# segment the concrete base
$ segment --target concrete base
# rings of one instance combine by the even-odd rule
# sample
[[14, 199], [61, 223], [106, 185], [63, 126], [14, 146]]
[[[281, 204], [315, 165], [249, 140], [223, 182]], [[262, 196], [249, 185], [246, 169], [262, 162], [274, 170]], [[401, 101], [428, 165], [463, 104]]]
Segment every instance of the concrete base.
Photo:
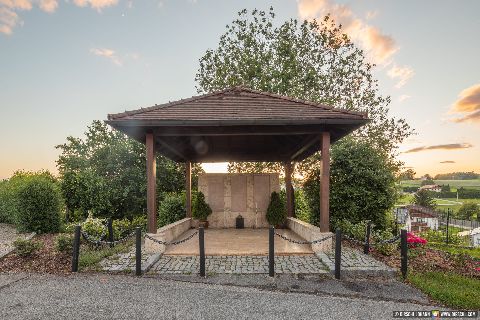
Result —
[[[147, 234], [150, 236], [158, 240], [168, 242], [172, 241], [176, 239], [190, 229], [192, 225], [192, 219], [190, 218], [183, 219], [158, 229], [156, 234]], [[166, 246], [155, 242], [145, 237], [145, 252], [150, 253], [161, 253], [165, 252]]]
[[[286, 219], [288, 228], [302, 238], [308, 241], [312, 241], [334, 235], [330, 232], [320, 232], [320, 228], [295, 218], [290, 217]], [[333, 239], [331, 238], [326, 240], [319, 243], [312, 244], [311, 247], [312, 251], [316, 253], [319, 252], [331, 251], [332, 247]]]

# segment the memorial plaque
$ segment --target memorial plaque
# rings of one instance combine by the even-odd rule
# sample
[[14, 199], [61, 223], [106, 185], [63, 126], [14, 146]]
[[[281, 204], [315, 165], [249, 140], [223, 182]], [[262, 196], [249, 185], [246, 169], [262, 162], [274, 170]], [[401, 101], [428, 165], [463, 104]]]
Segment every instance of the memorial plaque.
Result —
[[245, 212], [247, 209], [247, 190], [246, 175], [231, 175], [231, 211], [236, 212]]
[[208, 202], [210, 206], [214, 212], [224, 212], [224, 175], [220, 176], [208, 176]]
[[258, 211], [266, 212], [270, 199], [270, 175], [254, 175], [254, 206], [256, 205]]

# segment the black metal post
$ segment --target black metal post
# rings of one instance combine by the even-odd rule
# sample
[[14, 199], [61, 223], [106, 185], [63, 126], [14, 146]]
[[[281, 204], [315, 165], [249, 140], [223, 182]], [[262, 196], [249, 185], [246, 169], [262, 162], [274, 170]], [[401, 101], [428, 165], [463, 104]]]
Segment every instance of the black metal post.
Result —
[[136, 251], [135, 255], [136, 261], [136, 273], [135, 271], [136, 276], [140, 276], [142, 275], [141, 264], [141, 240], [142, 240], [141, 235], [142, 231], [141, 227], [137, 227], [136, 230]]
[[269, 275], [270, 277], [274, 277], [274, 233], [274, 226], [270, 225], [269, 232]]
[[199, 244], [200, 264], [200, 275], [201, 277], [205, 277], [205, 255], [204, 236], [204, 229], [201, 225], [199, 228]]
[[114, 236], [113, 229], [112, 218], [108, 218], [107, 222], [108, 234], [108, 240], [110, 243], [110, 247], [114, 247], [113, 240], [114, 242]]
[[407, 230], [403, 229], [401, 231], [401, 270], [403, 278], [405, 279], [407, 275], [408, 257], [407, 235]]
[[370, 220], [367, 224], [366, 229], [365, 241], [364, 246], [364, 254], [369, 254], [370, 244], [371, 225], [371, 224]]
[[340, 279], [341, 273], [341, 248], [342, 234], [341, 229], [337, 229], [336, 231], [335, 246], [335, 277], [336, 279]]
[[448, 208], [447, 211], [447, 215], [446, 232], [446, 244], [450, 243], [449, 242], [449, 228], [450, 212], [450, 208]]
[[80, 246], [80, 239], [81, 227], [82, 226], [78, 225], [75, 227], [74, 236], [73, 246], [72, 265], [72, 272], [78, 272], [78, 265]]

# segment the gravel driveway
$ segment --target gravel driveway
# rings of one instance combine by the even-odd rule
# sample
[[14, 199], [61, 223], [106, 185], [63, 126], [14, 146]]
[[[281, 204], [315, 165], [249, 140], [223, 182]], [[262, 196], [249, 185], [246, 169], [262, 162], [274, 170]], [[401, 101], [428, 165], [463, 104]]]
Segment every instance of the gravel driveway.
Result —
[[14, 226], [8, 224], [0, 223], [0, 258], [9, 253], [12, 249], [12, 243], [18, 238], [25, 238], [29, 237], [29, 238], [33, 237], [34, 234], [26, 234], [18, 233], [15, 228]]
[[201, 283], [195, 283], [145, 277], [139, 278], [116, 275], [78, 275], [65, 277], [46, 275], [14, 275], [0, 274], [0, 313], [3, 319], [179, 319], [348, 319], [391, 319], [393, 310], [432, 310], [433, 306], [379, 300], [299, 293], [262, 290], [254, 288]]

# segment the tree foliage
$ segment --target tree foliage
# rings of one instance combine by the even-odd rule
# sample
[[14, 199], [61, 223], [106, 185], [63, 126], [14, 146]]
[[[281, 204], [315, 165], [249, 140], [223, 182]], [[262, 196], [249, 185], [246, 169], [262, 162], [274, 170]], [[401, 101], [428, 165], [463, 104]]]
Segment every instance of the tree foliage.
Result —
[[415, 178], [415, 176], [416, 172], [412, 169], [410, 168], [400, 173], [398, 178], [400, 179], [398, 180], [414, 180]]
[[464, 203], [459, 209], [458, 214], [457, 214], [460, 219], [465, 219], [469, 220], [475, 218], [475, 217], [480, 218], [480, 206], [479, 206], [475, 203]]
[[59, 231], [61, 223], [63, 200], [57, 184], [51, 179], [43, 175], [33, 175], [26, 180], [18, 189], [17, 201], [17, 228], [23, 232], [50, 233], [54, 233]]
[[451, 173], [439, 174], [435, 175], [435, 179], [438, 180], [465, 180], [478, 179], [480, 178], [480, 174], [474, 173], [476, 172], [470, 171], [472, 172], [455, 172]]
[[[91, 211], [98, 217], [129, 218], [144, 213], [146, 209], [146, 170], [145, 145], [129, 138], [119, 131], [110, 129], [103, 123], [95, 120], [87, 129], [85, 138], [68, 137], [66, 143], [56, 147], [62, 151], [57, 163], [61, 179], [61, 187], [69, 211], [81, 210], [86, 218], [86, 211]], [[157, 194], [161, 195], [165, 192], [177, 192], [183, 190], [185, 186], [185, 176], [184, 165], [176, 163], [162, 156], [157, 155], [156, 159], [157, 185]], [[202, 169], [198, 166], [194, 166], [192, 174], [192, 181], [195, 186], [198, 171]]]
[[[268, 12], [253, 10], [250, 14], [246, 9], [239, 12], [238, 18], [228, 25], [226, 31], [221, 37], [217, 48], [208, 50], [200, 60], [200, 66], [195, 78], [198, 84], [197, 88], [199, 92], [209, 92], [237, 85], [244, 85], [255, 89], [284, 95], [357, 111], [367, 112], [372, 121], [356, 132], [356, 136], [368, 140], [372, 145], [392, 156], [397, 145], [403, 141], [412, 131], [403, 119], [394, 119], [388, 115], [388, 106], [391, 97], [384, 97], [379, 94], [377, 80], [373, 78], [372, 71], [373, 65], [367, 62], [364, 54], [329, 16], [320, 21], [299, 21], [295, 19], [277, 23], [273, 9]], [[283, 171], [279, 164], [271, 163], [231, 163], [230, 171], [256, 172], [261, 171]], [[318, 154], [297, 165], [297, 170], [305, 175], [312, 173], [320, 158]]]
[[192, 215], [193, 217], [202, 221], [207, 220], [208, 216], [212, 213], [212, 209], [211, 208], [205, 200], [205, 196], [202, 192], [198, 192], [193, 202], [192, 211]]
[[279, 192], [272, 192], [271, 195], [269, 204], [266, 213], [266, 218], [270, 225], [277, 226], [281, 225], [285, 222], [287, 215], [286, 207], [285, 203], [281, 198]]
[[419, 190], [414, 194], [414, 198], [413, 200], [414, 204], [418, 205], [432, 209], [436, 209], [436, 203], [434, 199], [431, 195], [429, 191], [425, 190], [421, 189], [423, 190]]
[[[388, 225], [388, 217], [385, 213], [392, 208], [396, 200], [395, 177], [391, 167], [391, 163], [386, 155], [366, 142], [357, 142], [352, 139], [344, 139], [337, 143], [337, 147], [332, 150], [330, 185], [331, 190], [330, 197], [330, 218], [333, 227], [345, 219], [354, 224], [370, 219], [379, 229], [385, 229]], [[304, 189], [309, 200], [312, 213], [311, 223], [318, 225], [320, 202], [320, 181], [319, 172], [315, 175], [311, 175], [305, 183]]]

